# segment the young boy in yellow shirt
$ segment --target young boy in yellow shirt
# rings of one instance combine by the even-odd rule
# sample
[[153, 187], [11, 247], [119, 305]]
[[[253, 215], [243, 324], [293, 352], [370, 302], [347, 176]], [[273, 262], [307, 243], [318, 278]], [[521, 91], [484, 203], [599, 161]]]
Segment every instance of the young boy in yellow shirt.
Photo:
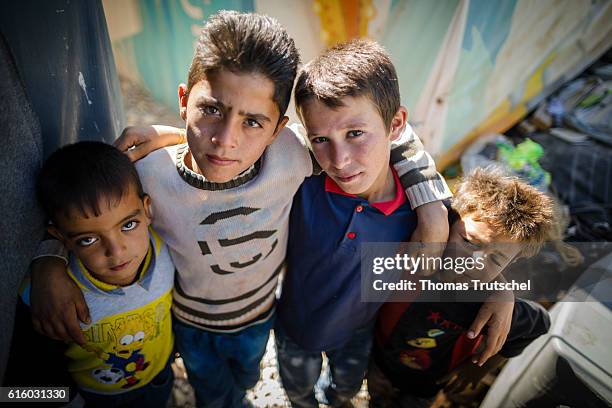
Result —
[[[173, 377], [170, 365], [174, 342], [171, 318], [172, 291], [174, 279], [174, 267], [167, 247], [151, 227], [151, 198], [144, 192], [135, 167], [126, 156], [114, 147], [100, 142], [81, 142], [61, 148], [53, 153], [44, 164], [38, 179], [38, 193], [41, 204], [51, 221], [47, 231], [61, 241], [69, 251], [68, 274], [81, 290], [90, 312], [91, 324], [80, 324], [86, 342], [82, 345], [70, 341], [65, 351], [68, 370], [88, 406], [165, 406], [171, 392]], [[26, 279], [21, 295], [24, 302], [29, 305], [30, 284]]]

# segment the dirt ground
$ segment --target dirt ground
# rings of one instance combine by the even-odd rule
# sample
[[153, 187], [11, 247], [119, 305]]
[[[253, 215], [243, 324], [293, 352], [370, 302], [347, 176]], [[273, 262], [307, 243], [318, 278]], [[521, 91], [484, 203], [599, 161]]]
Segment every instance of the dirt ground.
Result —
[[[185, 126], [178, 114], [178, 108], [170, 108], [155, 101], [147, 91], [137, 83], [121, 77], [121, 89], [127, 125], [140, 125], [161, 124], [179, 126]], [[247, 397], [255, 407], [288, 407], [289, 405], [279, 380], [274, 343], [273, 333], [268, 343], [265, 355], [261, 363], [261, 375], [260, 380], [254, 388], [247, 393]], [[193, 390], [189, 384], [182, 360], [179, 356], [174, 363], [173, 368], [176, 378], [172, 398], [167, 407], [187, 408], [195, 406]], [[368, 396], [365, 382], [360, 392], [352, 401], [355, 407], [367, 407]]]

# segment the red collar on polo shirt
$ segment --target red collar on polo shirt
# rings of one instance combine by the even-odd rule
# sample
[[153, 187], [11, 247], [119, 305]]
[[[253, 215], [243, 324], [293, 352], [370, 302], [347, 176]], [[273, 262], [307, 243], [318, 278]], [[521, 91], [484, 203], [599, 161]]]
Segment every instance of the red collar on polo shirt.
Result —
[[[406, 202], [406, 196], [397, 174], [394, 168], [391, 169], [394, 179], [396, 191], [396, 195], [395, 198], [389, 201], [370, 203], [371, 206], [376, 208], [387, 216], [391, 214]], [[326, 175], [325, 184], [325, 191], [333, 193], [343, 195], [355, 198], [360, 198], [356, 195], [347, 193], [340, 188], [330, 177]]]

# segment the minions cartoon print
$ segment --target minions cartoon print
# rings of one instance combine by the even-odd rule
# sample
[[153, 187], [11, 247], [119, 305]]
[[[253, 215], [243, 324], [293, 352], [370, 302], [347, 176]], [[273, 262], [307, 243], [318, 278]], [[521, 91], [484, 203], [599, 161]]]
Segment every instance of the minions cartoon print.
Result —
[[97, 347], [88, 346], [85, 348], [94, 353], [110, 367], [100, 367], [93, 370], [91, 375], [99, 382], [105, 384], [116, 384], [122, 381], [121, 388], [128, 389], [138, 384], [140, 381], [136, 374], [145, 370], [149, 367], [150, 363], [142, 353], [142, 349], [149, 333], [142, 319], [136, 316], [131, 316], [120, 322], [110, 334], [113, 341], [112, 350], [106, 352]]

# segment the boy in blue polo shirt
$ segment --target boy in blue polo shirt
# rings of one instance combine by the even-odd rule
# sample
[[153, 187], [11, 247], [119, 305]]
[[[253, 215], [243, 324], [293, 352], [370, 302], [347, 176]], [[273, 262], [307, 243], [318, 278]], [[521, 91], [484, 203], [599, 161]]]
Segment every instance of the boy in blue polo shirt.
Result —
[[278, 307], [278, 318], [275, 330], [280, 376], [291, 403], [296, 407], [317, 407], [314, 388], [320, 376], [323, 352], [328, 356], [329, 372], [321, 381], [327, 404], [339, 407], [357, 393], [364, 377], [372, 344], [373, 325], [380, 304], [361, 302], [360, 261], [359, 247], [362, 242], [395, 242], [408, 241], [417, 224], [416, 214], [404, 196], [398, 175], [390, 166], [390, 143], [407, 130], [407, 110], [401, 106], [396, 72], [388, 55], [381, 46], [371, 41], [357, 40], [330, 49], [304, 67], [297, 80], [295, 95], [297, 111], [306, 129], [313, 153], [325, 174], [308, 178], [295, 196], [291, 212], [286, 275]]

